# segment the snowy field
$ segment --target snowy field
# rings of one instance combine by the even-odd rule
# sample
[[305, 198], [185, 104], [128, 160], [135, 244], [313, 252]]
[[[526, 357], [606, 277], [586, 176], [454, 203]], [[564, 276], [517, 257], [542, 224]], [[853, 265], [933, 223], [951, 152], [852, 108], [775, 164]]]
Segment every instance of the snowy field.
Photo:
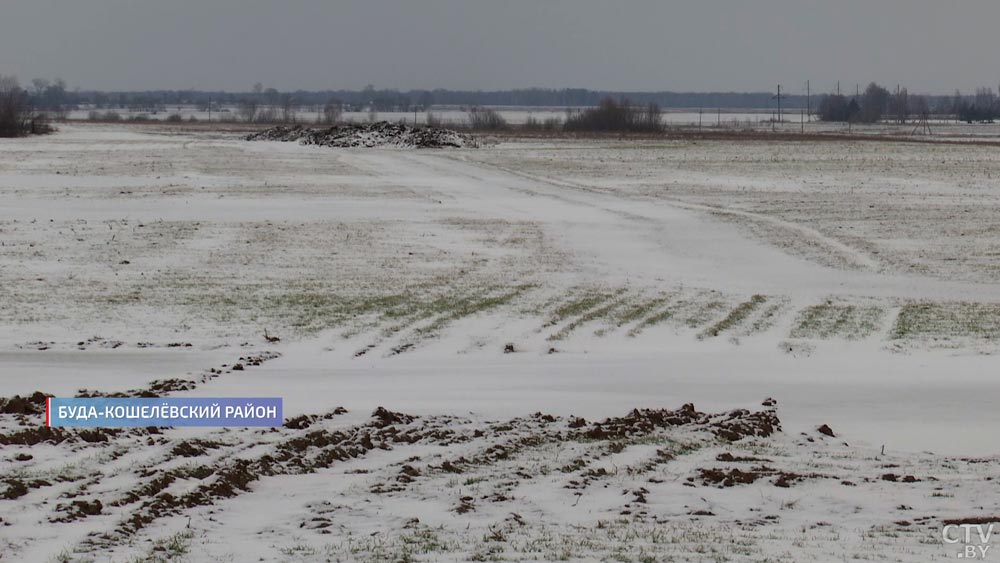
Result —
[[[53, 135], [0, 143], [0, 561], [802, 561], [928, 561], [954, 558], [961, 546], [943, 543], [940, 529], [949, 522], [1000, 521], [1000, 441], [993, 429], [1000, 390], [1000, 154], [995, 146], [878, 141], [525, 140], [454, 150], [335, 149], [243, 140], [235, 134], [164, 126], [65, 124]], [[80, 392], [283, 397], [287, 424], [281, 429], [165, 429], [74, 431], [42, 428], [44, 406], [37, 392], [71, 397]]]

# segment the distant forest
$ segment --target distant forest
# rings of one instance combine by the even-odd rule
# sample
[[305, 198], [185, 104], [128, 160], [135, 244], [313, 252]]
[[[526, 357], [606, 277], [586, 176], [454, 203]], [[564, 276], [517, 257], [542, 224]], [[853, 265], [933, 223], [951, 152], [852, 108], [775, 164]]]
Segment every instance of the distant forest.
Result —
[[[581, 89], [543, 89], [539, 88], [493, 91], [431, 90], [413, 90], [377, 89], [370, 86], [361, 90], [290, 91], [284, 92], [258, 84], [253, 89], [243, 92], [184, 90], [122, 91], [70, 90], [62, 80], [36, 80], [25, 87], [37, 109], [90, 106], [99, 109], [119, 109], [154, 110], [182, 104], [233, 106], [252, 100], [262, 105], [281, 106], [290, 101], [298, 106], [322, 106], [335, 99], [346, 111], [404, 111], [425, 110], [435, 106], [596, 107], [604, 98], [627, 99], [636, 104], [654, 103], [664, 108], [723, 108], [742, 109], [775, 107], [778, 103], [773, 93], [761, 92], [752, 93], [720, 92], [701, 93], [604, 91]], [[807, 108], [807, 97], [803, 95], [783, 95], [781, 99], [782, 107], [792, 109]]]
[[967, 121], [992, 121], [1000, 117], [1000, 99], [991, 88], [978, 88], [974, 94], [955, 93], [947, 96], [909, 94], [904, 87], [891, 91], [873, 83], [863, 90], [858, 87], [853, 95], [827, 94], [782, 94], [780, 99], [772, 92], [639, 92], [536, 88], [492, 91], [376, 89], [373, 85], [360, 90], [282, 91], [256, 83], [249, 91], [239, 92], [185, 90], [123, 91], [70, 90], [63, 80], [35, 79], [21, 90], [30, 108], [59, 117], [74, 109], [109, 110], [124, 109], [141, 112], [170, 111], [171, 106], [194, 105], [204, 110], [236, 106], [249, 120], [276, 121], [306, 107], [320, 108], [333, 119], [343, 111], [398, 112], [425, 111], [442, 107], [534, 107], [573, 108], [596, 107], [606, 100], [627, 100], [628, 104], [641, 107], [655, 105], [658, 109], [775, 109], [779, 106], [793, 114], [807, 108], [823, 120], [873, 122], [888, 118], [902, 122], [927, 115], [948, 116]]

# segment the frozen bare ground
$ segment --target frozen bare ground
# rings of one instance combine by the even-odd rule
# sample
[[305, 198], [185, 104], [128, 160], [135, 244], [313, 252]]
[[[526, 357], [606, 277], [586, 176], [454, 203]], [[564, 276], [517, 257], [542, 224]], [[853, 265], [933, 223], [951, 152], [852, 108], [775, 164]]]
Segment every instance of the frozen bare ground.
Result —
[[[1000, 386], [993, 375], [1000, 338], [1000, 285], [996, 284], [1000, 165], [995, 146], [873, 141], [534, 140], [455, 150], [340, 149], [243, 140], [236, 134], [155, 126], [66, 125], [54, 136], [0, 141], [0, 486], [0, 561], [423, 561], [446, 560], [746, 561], [827, 560], [924, 561], [954, 556], [957, 548], [940, 540], [945, 521], [999, 517], [997, 439], [989, 431]], [[49, 431], [41, 428], [41, 393], [70, 396], [86, 392], [285, 397], [286, 427], [274, 430]]]

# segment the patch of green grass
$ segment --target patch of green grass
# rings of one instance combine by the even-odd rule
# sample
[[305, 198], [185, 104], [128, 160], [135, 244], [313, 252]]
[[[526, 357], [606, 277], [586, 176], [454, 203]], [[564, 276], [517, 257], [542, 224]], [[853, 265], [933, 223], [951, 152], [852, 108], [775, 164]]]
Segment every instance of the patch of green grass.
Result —
[[437, 317], [431, 325], [422, 329], [421, 333], [433, 333], [456, 319], [503, 305], [533, 286], [522, 285], [500, 294], [492, 288], [470, 294], [447, 284], [428, 286], [421, 285], [383, 294], [348, 294], [321, 286], [299, 285], [285, 288], [277, 287], [245, 286], [227, 289], [224, 293], [202, 292], [186, 298], [184, 305], [199, 316], [212, 318], [221, 323], [254, 324], [279, 332], [287, 331], [306, 336], [330, 329], [343, 327], [347, 338], [369, 330], [381, 330], [383, 337], [388, 337], [422, 320]]
[[667, 308], [644, 319], [640, 322], [628, 332], [628, 337], [635, 337], [646, 329], [659, 324], [673, 317], [675, 313], [674, 308]]
[[759, 316], [754, 321], [749, 328], [748, 333], [756, 333], [766, 331], [775, 325], [778, 315], [781, 311], [784, 305], [783, 303], [774, 303], [765, 308]]
[[499, 294], [482, 294], [465, 297], [444, 297], [433, 300], [427, 304], [426, 309], [430, 313], [439, 315], [428, 325], [420, 328], [415, 331], [418, 336], [426, 337], [437, 334], [446, 326], [454, 321], [506, 305], [519, 296], [533, 288], [533, 285], [525, 284]]
[[384, 301], [401, 300], [402, 296], [394, 296], [372, 299], [340, 295], [332, 292], [302, 288], [291, 288], [286, 292], [273, 292], [258, 287], [241, 287], [228, 290], [224, 293], [205, 293], [188, 297], [183, 304], [198, 315], [211, 318], [219, 322], [228, 323], [236, 322], [269, 325], [274, 329], [284, 329], [307, 335], [338, 326], [357, 315], [369, 312]]
[[399, 539], [401, 543], [407, 547], [409, 552], [421, 554], [441, 553], [454, 552], [461, 549], [461, 544], [454, 540], [443, 539], [436, 530], [430, 528], [422, 527], [410, 533], [401, 535]]
[[564, 303], [556, 308], [545, 325], [547, 327], [557, 324], [569, 318], [582, 315], [625, 291], [623, 288], [619, 290], [611, 292], [607, 291], [587, 291], [581, 296]]
[[279, 550], [283, 555], [290, 556], [300, 556], [298, 557], [307, 556], [305, 557], [317, 555], [317, 551], [314, 547], [304, 544], [297, 544], [291, 546], [279, 548]]
[[748, 318], [753, 312], [756, 309], [767, 301], [766, 297], [762, 295], [753, 295], [750, 300], [740, 304], [735, 308], [724, 318], [701, 332], [698, 336], [699, 339], [712, 338], [719, 336], [722, 333], [738, 325]]
[[[619, 328], [625, 325], [638, 321], [651, 315], [656, 310], [668, 303], [672, 298], [669, 296], [663, 296], [644, 300], [620, 311], [616, 314], [611, 315], [613, 326]], [[608, 328], [603, 328], [595, 331], [595, 335], [602, 336], [606, 334], [609, 330]]]
[[694, 308], [688, 312], [684, 320], [684, 324], [692, 329], [698, 328], [708, 323], [721, 312], [727, 309], [730, 305], [723, 301], [713, 299], [705, 302], [698, 302]]
[[694, 329], [702, 326], [709, 322], [729, 306], [725, 301], [711, 296], [714, 292], [706, 294], [700, 294], [696, 297], [669, 301], [670, 305], [666, 308], [644, 318], [628, 332], [628, 336], [634, 337], [651, 327], [670, 321], [678, 325]]
[[874, 332], [880, 325], [885, 313], [885, 309], [875, 306], [851, 304], [842, 304], [829, 301], [828, 302], [806, 308], [798, 316], [790, 335], [793, 338], [813, 338], [828, 339], [839, 337], [851, 340], [865, 338]]
[[571, 333], [582, 325], [607, 316], [624, 305], [627, 301], [623, 299], [619, 299], [605, 305], [592, 309], [581, 315], [558, 331], [548, 337], [548, 341], [555, 341], [564, 339]]
[[149, 553], [147, 555], [133, 559], [134, 563], [163, 563], [183, 560], [184, 556], [190, 551], [190, 544], [194, 533], [190, 530], [185, 530], [154, 541]]
[[994, 341], [1000, 338], [1000, 304], [957, 302], [937, 303], [924, 302], [908, 304], [902, 307], [891, 332], [891, 339], [925, 338], [944, 339], [956, 337]]

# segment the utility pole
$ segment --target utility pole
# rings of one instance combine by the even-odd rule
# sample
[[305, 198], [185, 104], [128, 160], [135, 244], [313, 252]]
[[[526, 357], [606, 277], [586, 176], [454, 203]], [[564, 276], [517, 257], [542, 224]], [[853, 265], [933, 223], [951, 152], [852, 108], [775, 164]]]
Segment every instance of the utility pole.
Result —
[[837, 95], [839, 96], [841, 95], [840, 82], [839, 80], [837, 83]]
[[811, 117], [811, 99], [810, 82], [811, 81], [807, 80], [807, 115]]
[[208, 121], [211, 122], [212, 118], [211, 113], [212, 115], [212, 100], [211, 96], [209, 96], [208, 103]]
[[772, 99], [777, 99], [777, 110], [776, 121], [773, 115], [772, 119], [772, 131], [774, 131], [776, 127], [775, 122], [781, 122], [781, 86], [782, 85], [778, 84], [777, 89], [777, 95], [772, 97]]

